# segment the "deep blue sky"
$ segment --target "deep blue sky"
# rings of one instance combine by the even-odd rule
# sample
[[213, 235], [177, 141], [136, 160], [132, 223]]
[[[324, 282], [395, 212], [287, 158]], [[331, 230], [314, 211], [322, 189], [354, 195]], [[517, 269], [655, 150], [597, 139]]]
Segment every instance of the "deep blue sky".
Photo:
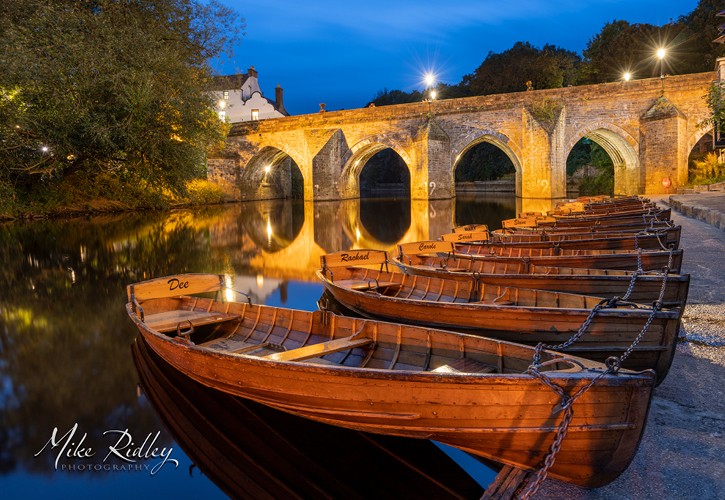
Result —
[[452, 84], [458, 83], [463, 75], [473, 72], [485, 58], [489, 51], [500, 52], [509, 48], [517, 41], [527, 41], [538, 47], [548, 43], [581, 53], [592, 36], [599, 32], [606, 22], [621, 18], [633, 23], [665, 24], [694, 9], [699, 0], [486, 0], [475, 2], [454, 2], [452, 6], [427, 0], [410, 1], [372, 0], [351, 3], [346, 0], [220, 0], [241, 13], [246, 19], [246, 34], [233, 59], [216, 68], [222, 75], [243, 72], [252, 64], [257, 69], [261, 88], [266, 97], [274, 99], [274, 88], [279, 83], [284, 89], [285, 108], [292, 114], [313, 113], [319, 111], [319, 103], [326, 103], [326, 110], [361, 108], [383, 87], [408, 91], [424, 88], [423, 74], [432, 69], [440, 81]]

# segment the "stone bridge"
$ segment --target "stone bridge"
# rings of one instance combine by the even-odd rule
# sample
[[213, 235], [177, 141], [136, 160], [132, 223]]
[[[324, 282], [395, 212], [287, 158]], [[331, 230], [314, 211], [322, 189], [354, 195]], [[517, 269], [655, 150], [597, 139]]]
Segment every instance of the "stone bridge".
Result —
[[688, 156], [694, 145], [711, 129], [698, 129], [697, 123], [707, 117], [708, 109], [703, 98], [717, 74], [713, 72], [664, 78], [664, 92], [660, 78], [595, 85], [330, 112], [233, 124], [224, 153], [208, 159], [208, 178], [222, 187], [230, 199], [251, 200], [282, 198], [290, 196], [292, 160], [297, 164], [304, 180], [304, 200], [326, 200], [358, 198], [360, 173], [368, 160], [382, 149], [391, 148], [405, 161], [410, 173], [410, 191], [412, 199], [447, 199], [455, 196], [454, 172], [459, 161], [469, 149], [482, 142], [492, 143], [504, 151], [513, 163], [516, 173], [516, 193], [517, 197], [546, 199], [566, 197], [566, 160], [575, 144], [585, 136], [601, 145], [614, 161], [616, 195], [665, 193], [662, 178], [670, 178], [673, 189], [687, 182]]

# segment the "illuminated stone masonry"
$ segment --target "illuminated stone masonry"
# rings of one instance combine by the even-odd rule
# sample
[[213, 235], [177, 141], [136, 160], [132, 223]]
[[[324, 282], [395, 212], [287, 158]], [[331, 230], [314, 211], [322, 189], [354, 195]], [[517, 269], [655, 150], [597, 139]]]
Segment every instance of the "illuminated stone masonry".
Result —
[[663, 178], [671, 179], [671, 190], [687, 182], [688, 155], [700, 138], [710, 130], [696, 127], [709, 114], [703, 97], [716, 77], [716, 72], [669, 77], [664, 80], [664, 93], [660, 78], [634, 81], [369, 108], [303, 115], [233, 124], [224, 153], [208, 158], [208, 179], [222, 186], [230, 200], [253, 200], [283, 198], [290, 195], [292, 162], [297, 164], [304, 180], [304, 197], [307, 201], [359, 198], [359, 175], [368, 160], [382, 149], [391, 148], [401, 156], [410, 171], [411, 198], [416, 199], [447, 199], [455, 196], [454, 172], [458, 161], [472, 147], [482, 142], [489, 142], [501, 148], [513, 162], [516, 172], [516, 195], [520, 197], [548, 199], [566, 196], [566, 159], [573, 146], [584, 136], [596, 142], [608, 152], [615, 165], [615, 194], [664, 194]]

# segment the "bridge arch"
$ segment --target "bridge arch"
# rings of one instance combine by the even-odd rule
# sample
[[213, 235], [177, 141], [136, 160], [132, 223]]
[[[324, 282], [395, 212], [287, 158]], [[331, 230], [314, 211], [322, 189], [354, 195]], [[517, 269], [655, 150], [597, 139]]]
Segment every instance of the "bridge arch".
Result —
[[684, 167], [678, 173], [678, 184], [683, 185], [689, 183], [689, 158], [694, 148], [701, 139], [707, 134], [713, 134], [713, 125], [706, 126], [708, 127], [697, 128], [695, 132], [690, 137], [687, 142], [687, 146], [683, 152], [684, 157], [679, 164]]
[[382, 135], [373, 135], [361, 140], [354, 144], [342, 158], [342, 177], [344, 184], [344, 198], [360, 198], [360, 174], [368, 161], [379, 152], [389, 148], [395, 151], [402, 159], [411, 174], [413, 162], [410, 156], [400, 144]]
[[565, 150], [567, 157], [575, 145], [583, 138], [587, 138], [595, 142], [605, 150], [614, 164], [614, 195], [638, 194], [641, 190], [641, 176], [639, 156], [639, 145], [637, 140], [623, 128], [611, 123], [599, 121], [590, 124], [580, 129], [572, 135], [567, 142]]
[[695, 133], [691, 135], [689, 140], [688, 140], [686, 149], [685, 154], [689, 156], [690, 153], [695, 146], [705, 134], [712, 133], [713, 129], [712, 125], [709, 126], [696, 129]]
[[514, 166], [516, 174], [516, 196], [521, 197], [522, 193], [522, 165], [520, 160], [523, 156], [522, 152], [519, 146], [505, 135], [495, 130], [485, 129], [476, 129], [470, 132], [458, 140], [451, 148], [451, 157], [452, 173], [451, 178], [455, 180], [455, 171], [461, 159], [468, 151], [480, 143], [487, 142], [501, 149], [509, 158]]
[[303, 184], [309, 183], [305, 175], [305, 169], [301, 168], [300, 156], [285, 145], [281, 144], [263, 146], [247, 163], [244, 167], [241, 179], [241, 190], [243, 194], [242, 199], [276, 199], [292, 197], [293, 189], [293, 169], [297, 169], [303, 180]]

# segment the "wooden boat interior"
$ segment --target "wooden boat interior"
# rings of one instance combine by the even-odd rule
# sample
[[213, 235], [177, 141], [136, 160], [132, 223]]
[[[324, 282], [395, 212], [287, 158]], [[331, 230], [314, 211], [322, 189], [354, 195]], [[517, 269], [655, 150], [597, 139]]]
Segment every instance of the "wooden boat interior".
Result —
[[680, 225], [674, 228], [668, 229], [660, 229], [652, 231], [623, 231], [601, 232], [550, 232], [512, 233], [493, 233], [490, 241], [494, 242], [507, 243], [557, 241], [569, 241], [596, 240], [616, 238], [629, 238], [634, 239], [635, 235], [639, 238], [646, 237], [659, 237], [663, 244], [670, 242], [675, 242], [679, 243], [679, 236], [681, 232]]
[[[472, 304], [495, 306], [555, 308], [568, 309], [591, 309], [602, 300], [599, 297], [493, 285], [482, 283], [475, 280], [461, 281], [412, 275], [396, 272], [381, 271], [367, 268], [345, 266], [335, 269], [333, 274], [324, 268], [317, 273], [323, 280], [327, 279], [337, 286], [401, 299], [441, 303]], [[365, 283], [365, 287], [354, 287], [361, 283]]]
[[[580, 276], [584, 275], [591, 276], [631, 276], [634, 271], [603, 269], [540, 266], [518, 262], [493, 261], [478, 259], [471, 259], [457, 254], [452, 256], [440, 256], [405, 253], [394, 258], [393, 262], [402, 264], [409, 267], [430, 268], [444, 270], [454, 273], [471, 273], [505, 275], [567, 275]], [[652, 271], [643, 273], [643, 276], [657, 276], [657, 272]]]
[[538, 234], [543, 233], [550, 234], [562, 233], [566, 234], [571, 233], [590, 233], [613, 232], [625, 231], [630, 232], [639, 232], [645, 230], [654, 230], [667, 229], [675, 226], [671, 221], [649, 222], [640, 222], [626, 222], [621, 224], [580, 226], [568, 226], [558, 227], [552, 226], [504, 228], [491, 231], [493, 235], [510, 234]]
[[[218, 354], [248, 356], [275, 361], [397, 371], [428, 372], [439, 375], [454, 374], [497, 374], [525, 372], [532, 360], [533, 348], [511, 343], [430, 329], [334, 315], [327, 311], [311, 312], [219, 300], [195, 296], [173, 296], [153, 297], [155, 291], [167, 292], [152, 282], [148, 288], [142, 283], [131, 285], [134, 296], [128, 307], [134, 310], [144, 309], [142, 324], [151, 330], [161, 326], [165, 331], [156, 333]], [[463, 300], [467, 294], [477, 299], [504, 302], [508, 299], [505, 293], [495, 296], [496, 290], [466, 291], [462, 286], [457, 298], [436, 294], [440, 300]], [[574, 372], [601, 365], [579, 359], [581, 367], [563, 360], [541, 368], [565, 372]], [[205, 286], [196, 286], [194, 279], [203, 275], [179, 275], [179, 281], [188, 283], [186, 291], [212, 291], [208, 285], [214, 279], [208, 278]], [[548, 294], [539, 292], [538, 302], [544, 304], [553, 303], [553, 295], [559, 296], [563, 308], [574, 303], [566, 294]], [[354, 273], [341, 281], [376, 281], [367, 277], [363, 268], [359, 277]], [[542, 361], [552, 360], [562, 356], [546, 351]], [[527, 291], [521, 294], [520, 301], [536, 302]], [[578, 304], [590, 306], [599, 299], [580, 299]], [[172, 316], [181, 319], [173, 328], [166, 328]], [[208, 318], [203, 322], [188, 321], [189, 316]], [[222, 283], [223, 277], [213, 276]], [[335, 271], [345, 272], [344, 267]], [[385, 287], [392, 291], [397, 287]]]
[[[483, 245], [469, 244], [456, 244], [456, 251], [463, 254], [482, 257], [491, 256], [521, 258], [526, 256], [533, 257], [543, 257], [566, 256], [576, 257], [583, 256], [614, 255], [636, 255], [638, 250], [621, 250], [599, 249], [595, 250], [585, 249], [538, 248], [516, 247], [492, 247]], [[655, 252], [649, 250], [642, 253], [647, 254], [662, 253], [661, 251]]]

